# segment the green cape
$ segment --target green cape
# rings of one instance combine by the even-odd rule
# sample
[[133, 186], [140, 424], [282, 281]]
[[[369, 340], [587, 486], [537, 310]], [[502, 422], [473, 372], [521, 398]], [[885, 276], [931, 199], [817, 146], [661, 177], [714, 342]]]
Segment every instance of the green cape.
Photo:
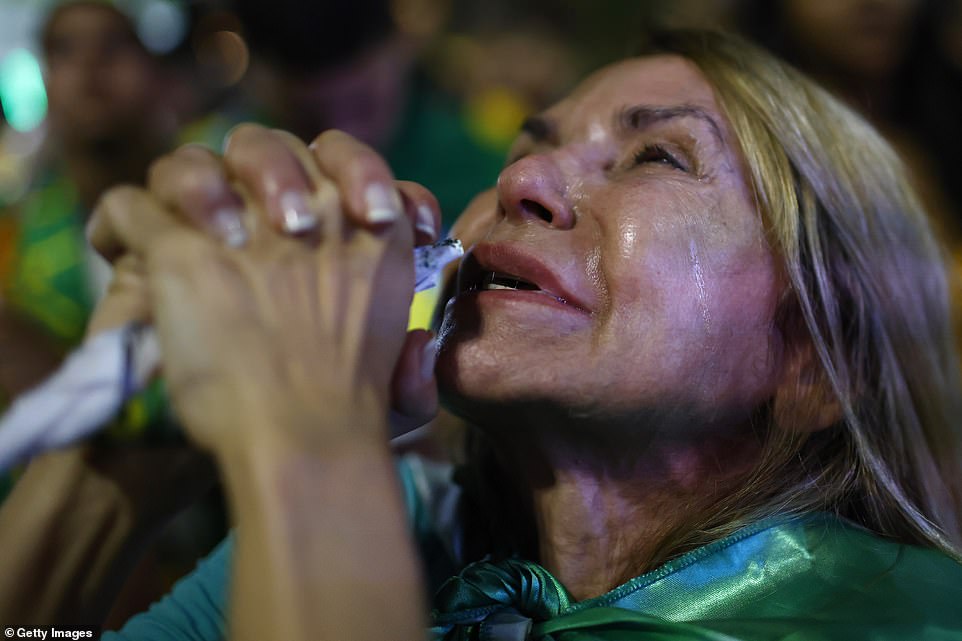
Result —
[[599, 597], [574, 603], [562, 585], [541, 566], [516, 559], [472, 564], [442, 586], [437, 595], [432, 630], [435, 639], [447, 641], [519, 641], [524, 639], [562, 641], [613, 640], [624, 641], [836, 640], [910, 641], [962, 639], [962, 565], [940, 552], [888, 541], [831, 515], [818, 514], [796, 519], [779, 518], [760, 522], [712, 544], [686, 554]]

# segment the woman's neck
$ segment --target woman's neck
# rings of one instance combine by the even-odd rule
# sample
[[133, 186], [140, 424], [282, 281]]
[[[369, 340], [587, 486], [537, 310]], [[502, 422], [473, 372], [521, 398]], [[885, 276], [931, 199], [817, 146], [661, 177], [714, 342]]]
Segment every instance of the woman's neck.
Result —
[[630, 447], [612, 456], [601, 452], [586, 454], [584, 447], [568, 448], [555, 441], [529, 442], [520, 447], [502, 448], [498, 456], [506, 470], [518, 470], [514, 483], [532, 513], [536, 533], [538, 561], [564, 585], [575, 600], [596, 597], [663, 562], [663, 548], [674, 533], [703, 518], [714, 503], [752, 470], [759, 449], [751, 438], [700, 436], [687, 442], [651, 443], [627, 456]]

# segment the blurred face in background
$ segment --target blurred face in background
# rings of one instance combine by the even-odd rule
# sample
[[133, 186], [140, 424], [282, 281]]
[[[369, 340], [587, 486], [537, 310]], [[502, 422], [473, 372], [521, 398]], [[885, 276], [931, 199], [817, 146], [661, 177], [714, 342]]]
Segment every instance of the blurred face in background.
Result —
[[271, 116], [305, 140], [311, 140], [318, 132], [332, 128], [340, 129], [375, 147], [383, 147], [389, 143], [404, 107], [412, 53], [404, 43], [393, 37], [367, 47], [360, 55], [306, 72], [287, 70], [277, 64], [268, 78], [262, 77], [258, 92], [270, 105]]
[[920, 0], [785, 0], [782, 4], [782, 19], [797, 49], [799, 57], [818, 72], [875, 78], [881, 78], [893, 72], [905, 54], [920, 5]]
[[48, 95], [50, 124], [54, 133], [68, 142], [91, 144], [123, 138], [150, 124], [148, 115], [156, 112], [157, 89], [160, 80], [156, 61], [143, 49], [129, 21], [112, 7], [94, 3], [79, 3], [58, 8], [51, 17], [44, 32], [44, 47], [47, 64], [46, 82]]

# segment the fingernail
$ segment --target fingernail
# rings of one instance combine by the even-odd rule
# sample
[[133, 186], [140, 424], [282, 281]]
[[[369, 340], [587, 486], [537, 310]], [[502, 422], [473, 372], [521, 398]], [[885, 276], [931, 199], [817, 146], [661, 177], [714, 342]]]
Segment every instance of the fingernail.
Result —
[[247, 231], [243, 223], [241, 210], [233, 208], [224, 208], [216, 211], [212, 216], [211, 223], [215, 231], [226, 245], [233, 247], [240, 247], [246, 244], [248, 237]]
[[287, 233], [294, 234], [302, 233], [316, 228], [319, 223], [317, 216], [312, 212], [303, 193], [296, 191], [287, 191], [282, 194], [279, 200], [282, 216], [282, 227]]
[[417, 209], [416, 229], [425, 234], [433, 241], [436, 239], [436, 233], [434, 225], [434, 218], [433, 213], [427, 205], [420, 204]]
[[427, 342], [422, 349], [421, 373], [422, 379], [426, 381], [431, 379], [434, 374], [437, 354], [437, 346], [436, 339], [432, 337]]
[[379, 183], [368, 185], [364, 193], [365, 203], [367, 207], [366, 218], [369, 223], [384, 223], [396, 220], [400, 217], [402, 205], [396, 190]]

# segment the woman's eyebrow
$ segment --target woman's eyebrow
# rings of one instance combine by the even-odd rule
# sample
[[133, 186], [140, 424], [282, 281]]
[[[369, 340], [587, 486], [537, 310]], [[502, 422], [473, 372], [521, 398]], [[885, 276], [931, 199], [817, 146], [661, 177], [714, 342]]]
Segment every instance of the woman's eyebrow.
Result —
[[631, 133], [645, 130], [651, 126], [668, 120], [680, 118], [697, 118], [707, 123], [718, 143], [724, 147], [724, 137], [717, 121], [708, 111], [696, 105], [684, 104], [685, 105], [666, 106], [636, 105], [624, 108], [617, 113], [615, 119], [615, 127], [617, 131]]

